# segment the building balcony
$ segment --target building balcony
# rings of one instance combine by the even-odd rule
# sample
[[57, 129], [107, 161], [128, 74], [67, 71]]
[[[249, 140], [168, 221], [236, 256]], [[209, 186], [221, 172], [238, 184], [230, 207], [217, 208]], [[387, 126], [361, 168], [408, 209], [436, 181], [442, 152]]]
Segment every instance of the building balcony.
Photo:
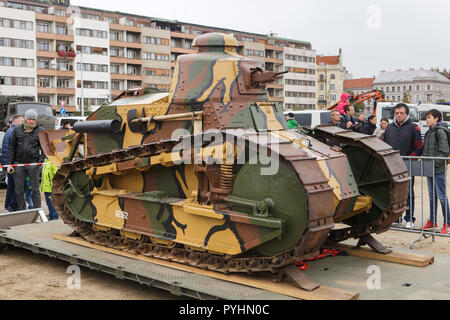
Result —
[[37, 69], [37, 75], [40, 76], [54, 76], [70, 78], [74, 78], [75, 76], [75, 71], [66, 70], [48, 69]]
[[189, 39], [193, 39], [197, 37], [196, 35], [183, 33], [181, 32], [171, 32], [171, 38], [176, 38]]
[[282, 97], [276, 97], [270, 96], [269, 99], [269, 101], [280, 102], [284, 103], [282, 102], [284, 102], [284, 98]]
[[118, 47], [127, 48], [142, 49], [142, 43], [140, 42], [129, 42], [113, 40], [110, 40], [110, 47]]
[[127, 31], [137, 33], [141, 33], [142, 29], [139, 27], [125, 25], [119, 24], [110, 23], [110, 30], [113, 31]]
[[196, 53], [197, 51], [198, 50], [192, 49], [183, 48], [175, 47], [171, 47], [171, 53], [188, 54]]
[[35, 14], [36, 20], [40, 20], [45, 21], [62, 23], [67, 24], [69, 19], [69, 17], [65, 17], [52, 15], [48, 14], [41, 14], [37, 13]]
[[141, 75], [123, 74], [111, 74], [111, 80], [124, 80], [137, 81], [141, 81], [143, 80], [143, 76]]
[[283, 60], [274, 58], [266, 57], [265, 60], [265, 62], [279, 64], [284, 64], [284, 61]]
[[65, 35], [61, 34], [54, 33], [50, 33], [36, 32], [36, 39], [56, 40], [70, 42], [74, 42], [74, 35], [72, 34]]
[[266, 44], [265, 47], [266, 50], [279, 51], [283, 52], [284, 50], [284, 48], [282, 47], [275, 46]]
[[323, 105], [323, 104], [327, 105], [328, 103], [328, 101], [326, 100], [318, 100], [318, 104]]
[[110, 61], [111, 63], [122, 64], [127, 64], [142, 65], [142, 60], [140, 59], [134, 59], [123, 57], [110, 57]]
[[75, 59], [77, 55], [76, 54], [74, 50], [67, 51], [61, 50], [57, 50], [57, 53], [58, 57], [62, 58], [71, 59]]
[[67, 95], [75, 95], [76, 93], [76, 92], [75, 88], [50, 88], [38, 87], [37, 89], [37, 93], [40, 94], [48, 94]]
[[268, 85], [267, 83], [267, 88], [270, 89], [284, 89], [284, 85], [280, 84], [273, 83], [269, 83]]

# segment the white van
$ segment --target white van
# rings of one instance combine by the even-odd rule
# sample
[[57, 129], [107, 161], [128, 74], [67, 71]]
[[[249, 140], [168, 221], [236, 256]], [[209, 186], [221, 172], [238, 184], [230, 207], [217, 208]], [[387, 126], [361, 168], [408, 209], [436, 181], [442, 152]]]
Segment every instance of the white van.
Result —
[[297, 122], [298, 122], [301, 127], [308, 127], [313, 129], [319, 125], [323, 125], [328, 124], [331, 120], [331, 111], [321, 110], [309, 110], [305, 111], [301, 111], [285, 112], [286, 117], [289, 113], [293, 113]]
[[75, 123], [80, 122], [85, 122], [87, 118], [88, 117], [58, 117], [56, 123], [55, 129], [58, 130], [63, 129], [66, 124], [69, 123], [71, 124], [71, 127], [73, 127]]
[[441, 112], [443, 117], [442, 116], [443, 122], [446, 122], [450, 129], [450, 106], [446, 105], [427, 104], [423, 104], [418, 106], [417, 107], [419, 111], [420, 119], [419, 126], [421, 130], [422, 136], [425, 136], [426, 132], [430, 129], [429, 128], [426, 121], [426, 113], [431, 110], [435, 109]]
[[[389, 123], [393, 123], [395, 115], [395, 109], [394, 111], [395, 106], [399, 104], [398, 102], [381, 102], [377, 104], [377, 114], [376, 112], [377, 120], [377, 127], [379, 127], [381, 122], [381, 119], [385, 117], [389, 119]], [[410, 111], [410, 117], [414, 123], [420, 124], [418, 123], [420, 122], [419, 111], [417, 105], [407, 104], [405, 104], [409, 107]]]

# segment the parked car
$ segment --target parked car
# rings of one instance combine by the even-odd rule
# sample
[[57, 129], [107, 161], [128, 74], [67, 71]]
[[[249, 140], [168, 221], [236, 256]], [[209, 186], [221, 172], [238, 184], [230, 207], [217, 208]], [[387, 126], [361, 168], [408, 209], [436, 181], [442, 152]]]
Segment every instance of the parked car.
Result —
[[297, 122], [298, 122], [300, 126], [304, 127], [308, 127], [313, 129], [319, 125], [323, 125], [328, 124], [331, 120], [331, 112], [323, 110], [307, 110], [309, 111], [304, 111], [284, 112], [286, 117], [289, 113], [293, 113]]
[[57, 119], [55, 129], [58, 130], [63, 129], [66, 124], [69, 123], [70, 123], [71, 127], [73, 127], [75, 123], [79, 122], [83, 122], [86, 121], [87, 117], [60, 117], [58, 118]]

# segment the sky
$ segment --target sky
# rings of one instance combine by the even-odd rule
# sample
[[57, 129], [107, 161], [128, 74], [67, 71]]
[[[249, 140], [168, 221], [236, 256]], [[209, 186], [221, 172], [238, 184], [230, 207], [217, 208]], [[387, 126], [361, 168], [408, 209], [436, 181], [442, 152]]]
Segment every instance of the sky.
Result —
[[394, 71], [398, 69], [421, 68], [431, 68], [450, 69], [450, 0], [313, 0], [277, 0], [273, 1], [263, 0], [167, 0], [157, 1], [127, 0], [71, 0], [71, 5], [88, 7], [180, 21], [190, 23], [262, 34], [275, 33], [280, 37], [310, 42], [317, 54], [337, 55], [341, 47], [343, 51], [344, 66], [355, 78], [377, 76], [381, 70]]

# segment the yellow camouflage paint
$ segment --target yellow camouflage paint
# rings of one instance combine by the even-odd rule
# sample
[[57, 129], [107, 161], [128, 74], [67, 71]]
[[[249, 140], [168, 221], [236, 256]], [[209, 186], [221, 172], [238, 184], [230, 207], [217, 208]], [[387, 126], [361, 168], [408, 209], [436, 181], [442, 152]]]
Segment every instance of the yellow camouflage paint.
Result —
[[216, 213], [211, 206], [205, 206], [194, 204], [191, 199], [172, 204], [173, 208], [174, 218], [182, 224], [186, 224], [187, 228], [183, 230], [174, 225], [177, 231], [176, 243], [181, 243], [187, 246], [207, 250], [213, 253], [218, 253], [232, 255], [240, 254], [242, 251], [238, 240], [234, 234], [229, 230], [222, 231], [217, 233], [212, 236], [207, 247], [204, 246], [204, 242], [207, 237], [210, 230], [215, 227], [223, 225], [224, 221], [223, 215]]
[[123, 212], [119, 205], [117, 195], [127, 193], [124, 191], [113, 190], [101, 190], [103, 191], [94, 190], [92, 193], [93, 197], [92, 202], [96, 208], [102, 208], [99, 210], [97, 210], [97, 216], [94, 218], [98, 221], [97, 224], [101, 226], [119, 230], [123, 229], [125, 225], [125, 217]]
[[194, 172], [194, 166], [192, 165], [185, 165], [184, 168], [184, 172], [186, 183], [186, 185], [180, 174], [177, 170], [176, 175], [176, 176], [181, 186], [186, 197], [187, 198], [191, 198], [189, 197], [195, 198], [197, 194], [198, 190], [198, 180]]
[[234, 62], [235, 58], [232, 58], [219, 59], [216, 63], [213, 68], [213, 73], [214, 77], [211, 86], [204, 92], [202, 96], [197, 99], [198, 102], [203, 102], [207, 100], [211, 93], [216, 87], [219, 82], [223, 81], [223, 85], [225, 86], [225, 92], [222, 98], [223, 105], [227, 105], [231, 101], [230, 92], [231, 87], [237, 76], [233, 68], [229, 68], [229, 64]]
[[267, 126], [268, 130], [273, 131], [283, 130], [284, 128], [282, 124], [278, 121], [274, 112], [274, 103], [273, 103], [259, 102], [261, 103], [257, 103], [257, 104], [260, 109], [266, 116], [267, 122]]

